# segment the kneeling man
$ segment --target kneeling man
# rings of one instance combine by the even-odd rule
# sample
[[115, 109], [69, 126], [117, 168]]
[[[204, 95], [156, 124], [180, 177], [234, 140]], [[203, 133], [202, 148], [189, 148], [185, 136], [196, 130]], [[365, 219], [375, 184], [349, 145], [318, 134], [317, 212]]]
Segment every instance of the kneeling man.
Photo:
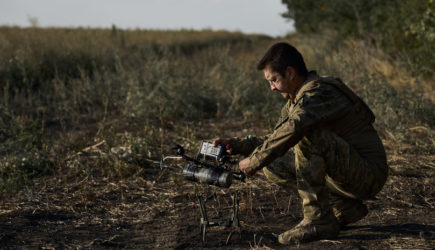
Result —
[[372, 125], [375, 118], [369, 107], [350, 89], [339, 78], [318, 76], [315, 71], [308, 72], [301, 54], [292, 46], [286, 43], [277, 43], [270, 48], [258, 64], [258, 70], [263, 70], [265, 78], [269, 82], [271, 90], [277, 91], [288, 100], [274, 129], [273, 133], [262, 138], [249, 136], [245, 139], [216, 139], [213, 144], [228, 144], [232, 146], [234, 154], [240, 154], [248, 157], [239, 162], [239, 167], [246, 175], [251, 176], [261, 169], [269, 180], [287, 188], [297, 190], [303, 202], [303, 220], [292, 229], [279, 235], [278, 241], [283, 244], [299, 243], [334, 237], [338, 235], [341, 226], [358, 221], [367, 215], [368, 211], [362, 200], [373, 197], [382, 189], [388, 174], [385, 151], [376, 131]]

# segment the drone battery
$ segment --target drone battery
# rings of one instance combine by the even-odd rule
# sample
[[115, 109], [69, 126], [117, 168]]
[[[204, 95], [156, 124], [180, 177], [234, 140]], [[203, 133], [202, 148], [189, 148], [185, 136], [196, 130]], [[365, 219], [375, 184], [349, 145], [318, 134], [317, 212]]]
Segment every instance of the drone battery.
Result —
[[224, 154], [224, 147], [221, 145], [219, 145], [215, 147], [212, 143], [208, 142], [202, 142], [199, 152], [197, 157], [203, 156], [204, 158], [208, 158], [218, 160], [222, 158]]
[[230, 171], [220, 167], [210, 168], [212, 167], [199, 167], [191, 164], [187, 164], [183, 169], [183, 174], [184, 178], [188, 180], [215, 186], [228, 188], [232, 182], [232, 175]]

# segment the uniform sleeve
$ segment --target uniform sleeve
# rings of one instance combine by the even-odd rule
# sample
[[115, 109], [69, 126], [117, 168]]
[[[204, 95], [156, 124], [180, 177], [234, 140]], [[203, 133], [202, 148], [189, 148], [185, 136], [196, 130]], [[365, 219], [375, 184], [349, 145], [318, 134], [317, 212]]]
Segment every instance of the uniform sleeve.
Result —
[[[264, 143], [272, 134], [267, 134], [269, 135], [264, 135], [259, 137], [255, 136], [250, 137], [252, 138], [248, 138], [243, 139], [235, 137], [236, 138], [232, 138], [233, 142], [231, 144], [233, 148], [233, 154], [238, 154], [242, 155], [246, 157], [253, 153], [253, 151], [257, 149], [256, 148]], [[288, 119], [288, 109], [290, 105], [290, 102], [287, 102], [283, 107], [281, 111], [281, 114], [275, 126], [275, 130], [281, 123], [282, 125], [283, 121]]]
[[293, 106], [288, 108], [288, 118], [282, 121], [275, 128], [273, 132], [263, 143], [254, 150], [250, 157], [251, 165], [253, 169], [258, 170], [274, 161], [277, 158], [285, 154], [289, 149], [295, 145], [313, 128], [319, 126], [326, 120], [350, 105], [351, 101], [340, 91], [334, 87], [327, 84], [323, 84], [315, 83], [298, 98]]
[[254, 137], [242, 139], [243, 138], [237, 138], [237, 137], [230, 139], [233, 141], [231, 145], [233, 149], [233, 154], [238, 154], [242, 155], [246, 157], [250, 155], [254, 150], [266, 140], [268, 136], [263, 136], [265, 137]]

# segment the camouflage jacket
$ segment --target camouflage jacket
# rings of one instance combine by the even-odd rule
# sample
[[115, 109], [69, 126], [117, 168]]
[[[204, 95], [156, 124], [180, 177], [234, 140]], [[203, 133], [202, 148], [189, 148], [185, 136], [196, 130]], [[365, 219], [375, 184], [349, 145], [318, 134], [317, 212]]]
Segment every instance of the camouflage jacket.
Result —
[[329, 77], [326, 78], [320, 77], [312, 70], [302, 85], [297, 91], [294, 99], [289, 99], [285, 106], [282, 108], [281, 115], [274, 129], [273, 133], [262, 138], [253, 138], [237, 141], [235, 148], [238, 153], [245, 155], [250, 155], [251, 167], [258, 170], [267, 165], [277, 158], [283, 155], [313, 129], [327, 129], [339, 135], [353, 146], [362, 156], [376, 164], [386, 165], [386, 158], [384, 149], [382, 143], [372, 125], [375, 118], [372, 112], [362, 100], [357, 96], [337, 78]]

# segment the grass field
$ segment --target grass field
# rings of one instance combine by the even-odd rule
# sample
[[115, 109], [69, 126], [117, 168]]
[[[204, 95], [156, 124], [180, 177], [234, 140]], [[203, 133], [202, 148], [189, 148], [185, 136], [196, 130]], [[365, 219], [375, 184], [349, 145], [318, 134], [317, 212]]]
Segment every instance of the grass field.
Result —
[[[223, 136], [242, 136], [265, 133], [271, 129], [284, 102], [280, 96], [271, 92], [261, 73], [255, 70], [255, 64], [269, 46], [278, 41], [287, 41], [299, 49], [304, 56], [309, 69], [315, 69], [322, 75], [337, 75], [366, 101], [378, 117], [375, 124], [386, 147], [393, 172], [402, 174], [408, 170], [410, 156], [428, 161], [416, 164], [427, 171], [419, 180], [433, 184], [435, 143], [434, 128], [434, 79], [412, 75], [406, 60], [398, 61], [365, 41], [355, 40], [338, 41], [325, 35], [307, 36], [293, 35], [279, 40], [264, 36], [225, 32], [201, 31], [166, 31], [120, 30], [115, 27], [109, 30], [77, 29], [23, 29], [11, 27], [0, 27], [0, 186], [3, 215], [16, 213], [15, 206], [21, 202], [29, 202], [40, 211], [57, 211], [55, 215], [76, 216], [75, 212], [92, 212], [94, 208], [88, 206], [95, 198], [113, 193], [131, 198], [121, 201], [127, 206], [133, 206], [135, 197], [127, 193], [131, 185], [153, 189], [160, 183], [169, 190], [180, 184], [180, 180], [165, 172], [161, 172], [150, 162], [160, 159], [162, 153], [168, 153], [175, 144], [181, 144], [195, 151], [201, 141]], [[435, 205], [433, 187], [419, 186], [423, 198], [421, 214]], [[172, 194], [156, 195], [144, 201], [163, 206], [172, 203]], [[7, 248], [20, 241], [18, 237], [3, 233], [0, 239]], [[262, 183], [265, 190], [287, 197], [273, 185]], [[77, 242], [60, 244], [56, 246], [82, 246], [78, 235]], [[61, 203], [69, 204], [73, 210], [55, 208]], [[65, 202], [60, 194], [73, 197], [74, 202]], [[42, 240], [20, 246], [42, 246]], [[433, 217], [428, 227], [421, 232], [433, 231]]]

